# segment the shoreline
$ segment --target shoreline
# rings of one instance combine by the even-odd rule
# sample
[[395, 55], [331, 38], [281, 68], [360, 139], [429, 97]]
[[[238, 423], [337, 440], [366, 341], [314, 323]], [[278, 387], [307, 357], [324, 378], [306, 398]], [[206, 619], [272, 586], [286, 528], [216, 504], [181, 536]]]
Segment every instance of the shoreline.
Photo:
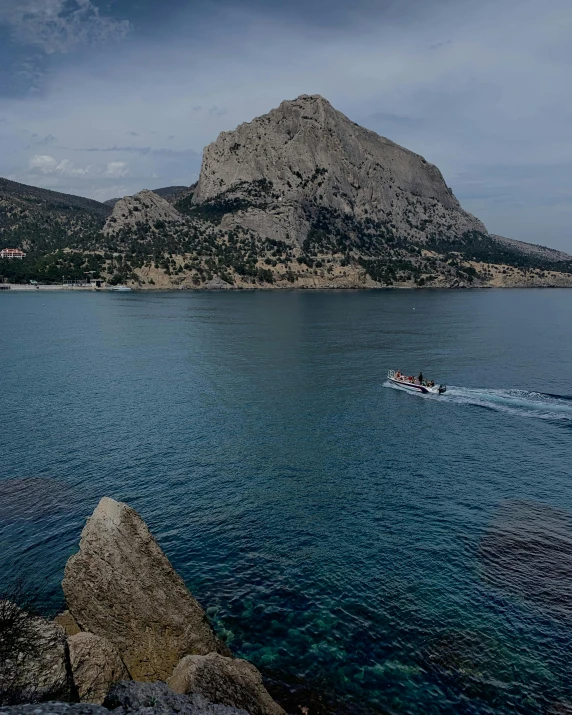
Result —
[[331, 291], [431, 291], [440, 290], [453, 291], [509, 290], [518, 289], [571, 289], [572, 285], [557, 285], [553, 284], [539, 285], [518, 284], [514, 285], [479, 285], [447, 286], [443, 285], [427, 286], [402, 285], [388, 286], [348, 286], [320, 285], [310, 286], [306, 285], [294, 286], [244, 286], [212, 287], [208, 286], [188, 287], [173, 286], [169, 287], [156, 287], [128, 286], [130, 291], [118, 291], [111, 287], [71, 286], [51, 285], [1, 284], [0, 289], [0, 294], [11, 292], [23, 292], [30, 293], [55, 291], [60, 292], [82, 292], [103, 293], [128, 292], [145, 293], [174, 292], [194, 292], [198, 293], [209, 292], [256, 292]]

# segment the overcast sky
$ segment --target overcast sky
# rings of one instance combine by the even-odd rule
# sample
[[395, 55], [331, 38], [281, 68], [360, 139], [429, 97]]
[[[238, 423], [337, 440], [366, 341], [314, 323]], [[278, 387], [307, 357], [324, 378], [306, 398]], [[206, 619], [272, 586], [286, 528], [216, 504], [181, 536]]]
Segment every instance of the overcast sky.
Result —
[[321, 94], [353, 120], [412, 149], [437, 165], [465, 208], [480, 217], [491, 232], [572, 251], [572, 1], [566, 0], [307, 0], [0, 0], [0, 175], [18, 181], [102, 200], [160, 186], [193, 183], [199, 175], [202, 147], [225, 131], [301, 94]]

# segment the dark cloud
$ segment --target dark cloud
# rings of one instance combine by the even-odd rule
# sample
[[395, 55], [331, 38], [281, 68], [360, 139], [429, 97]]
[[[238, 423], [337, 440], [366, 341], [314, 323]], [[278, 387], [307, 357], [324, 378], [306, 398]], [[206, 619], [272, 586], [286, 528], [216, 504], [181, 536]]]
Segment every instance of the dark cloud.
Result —
[[94, 147], [82, 148], [75, 151], [84, 152], [123, 153], [138, 154], [142, 156], [173, 157], [189, 157], [196, 158], [201, 156], [201, 154], [192, 149], [179, 149], [145, 147], [129, 146], [113, 146], [111, 147]]
[[79, 46], [103, 43], [125, 37], [130, 27], [129, 21], [111, 18], [101, 13], [97, 5], [89, 0], [33, 0], [2, 0], [0, 7], [0, 23], [8, 27], [14, 42], [37, 47], [47, 54], [59, 52], [67, 52]]

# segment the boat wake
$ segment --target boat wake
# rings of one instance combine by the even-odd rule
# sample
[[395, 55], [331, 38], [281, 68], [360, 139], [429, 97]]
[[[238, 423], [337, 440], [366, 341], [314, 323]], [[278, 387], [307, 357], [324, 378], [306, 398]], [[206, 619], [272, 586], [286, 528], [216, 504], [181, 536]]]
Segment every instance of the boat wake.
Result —
[[[572, 396], [537, 392], [518, 389], [505, 389], [467, 388], [456, 386], [448, 386], [445, 394], [441, 395], [419, 394], [418, 396], [424, 399], [437, 400], [441, 402], [470, 405], [531, 418], [550, 420], [557, 420], [572, 421]], [[401, 389], [387, 382], [383, 385], [397, 389]]]

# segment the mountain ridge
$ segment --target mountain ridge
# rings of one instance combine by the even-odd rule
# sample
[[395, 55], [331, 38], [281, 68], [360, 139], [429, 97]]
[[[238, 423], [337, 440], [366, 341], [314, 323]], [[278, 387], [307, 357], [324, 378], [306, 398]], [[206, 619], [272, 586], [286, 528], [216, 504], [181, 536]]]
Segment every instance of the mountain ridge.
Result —
[[35, 275], [29, 258], [19, 267], [1, 262], [0, 275], [26, 280], [64, 272], [78, 276], [89, 267], [110, 282], [125, 282], [145, 288], [256, 287], [354, 288], [359, 287], [441, 287], [551, 285], [572, 285], [572, 257], [552, 249], [490, 234], [480, 220], [463, 209], [438, 168], [414, 152], [351, 121], [320, 95], [302, 95], [228, 132], [223, 132], [205, 148], [198, 182], [190, 187], [165, 187], [102, 203], [8, 182], [0, 183], [0, 245], [27, 249], [38, 263]]

